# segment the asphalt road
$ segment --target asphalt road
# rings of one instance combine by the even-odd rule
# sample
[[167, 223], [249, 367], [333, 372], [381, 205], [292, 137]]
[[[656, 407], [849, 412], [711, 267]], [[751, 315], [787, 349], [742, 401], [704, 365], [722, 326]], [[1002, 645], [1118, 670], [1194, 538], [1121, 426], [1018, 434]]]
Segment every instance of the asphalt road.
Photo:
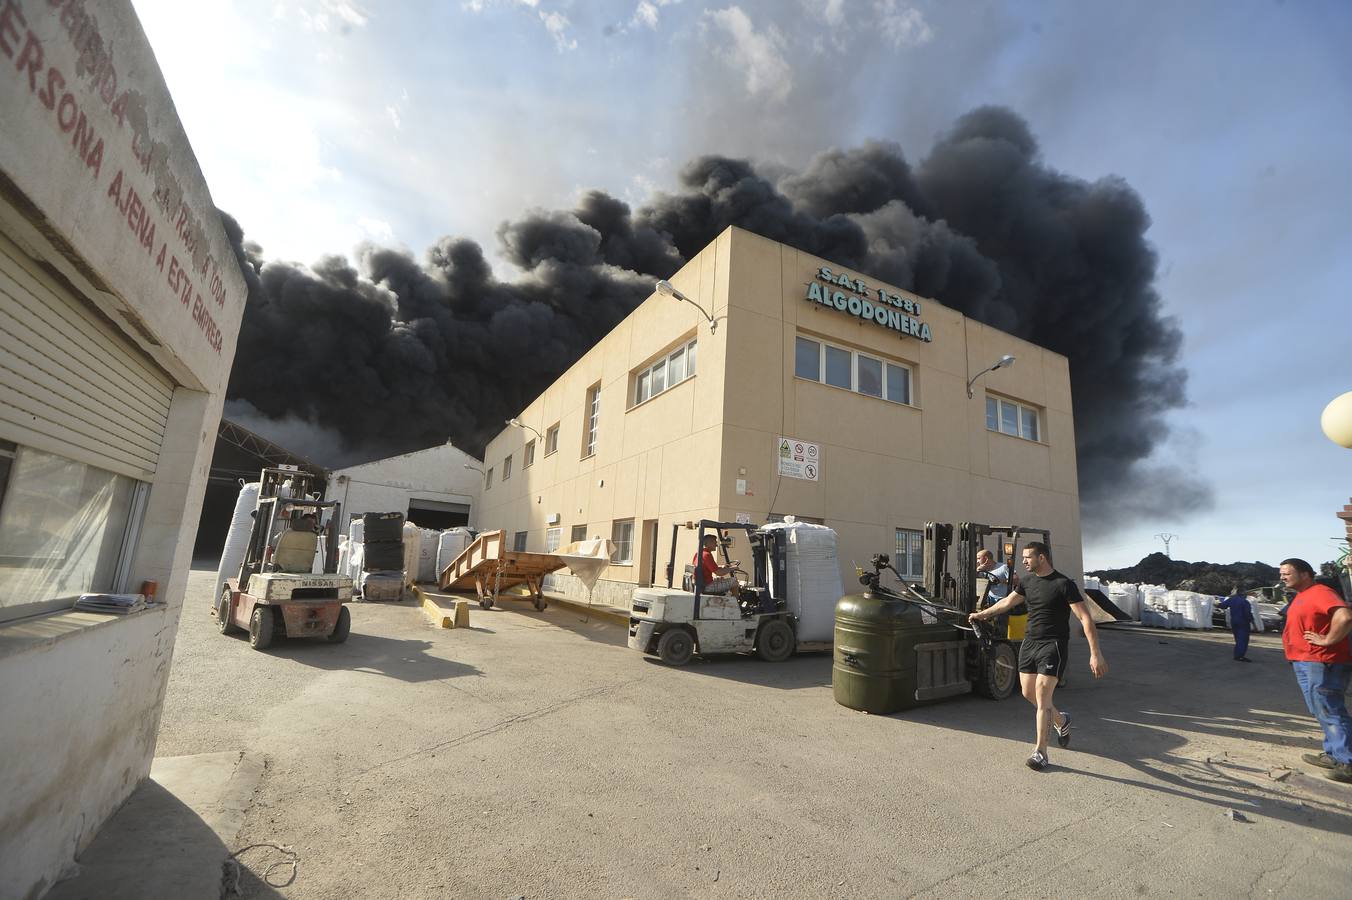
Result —
[[[1038, 774], [1025, 768], [1034, 717], [1026, 702], [964, 698], [885, 718], [841, 708], [831, 697], [829, 654], [807, 655], [778, 665], [738, 657], [672, 670], [626, 649], [624, 629], [556, 606], [539, 615], [524, 604], [473, 613], [471, 630], [433, 629], [414, 605], [353, 604], [352, 634], [347, 644], [281, 643], [265, 654], [215, 632], [210, 610], [212, 571], [194, 571], [178, 638], [157, 751], [161, 757], [240, 749], [263, 754], [268, 766], [236, 843], [276, 842], [300, 854], [296, 879], [274, 893], [257, 878], [246, 879], [247, 895], [324, 898], [1095, 896], [1102, 897], [1261, 896], [1344, 897], [1352, 840], [1352, 789], [1304, 772], [1299, 753], [1318, 748], [1318, 728], [1305, 711], [1275, 636], [1255, 637], [1251, 664], [1233, 663], [1226, 633], [1104, 632], [1110, 676], [1094, 682], [1082, 638], [1072, 643], [1070, 685], [1056, 700], [1076, 716], [1072, 749], [1051, 753], [1053, 768]], [[271, 857], [257, 850], [244, 858], [259, 874]]]

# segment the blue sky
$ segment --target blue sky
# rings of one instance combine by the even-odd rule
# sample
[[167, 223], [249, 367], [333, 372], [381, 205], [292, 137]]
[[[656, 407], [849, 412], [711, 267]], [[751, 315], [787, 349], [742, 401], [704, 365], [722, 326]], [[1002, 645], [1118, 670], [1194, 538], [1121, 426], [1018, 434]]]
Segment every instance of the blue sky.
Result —
[[[1171, 415], [1172, 434], [1157, 453], [1215, 486], [1215, 508], [1182, 520], [1146, 521], [1085, 540], [1086, 567], [1125, 565], [1162, 546], [1155, 533], [1174, 532], [1173, 556], [1217, 561], [1333, 558], [1341, 524], [1333, 514], [1352, 498], [1352, 454], [1321, 435], [1319, 413], [1333, 397], [1351, 390], [1352, 178], [1352, 4], [1340, 2], [905, 2], [901, 0], [575, 0], [478, 0], [449, 4], [320, 0], [193, 5], [157, 0], [134, 0], [218, 205], [234, 214], [268, 257], [308, 263], [368, 240], [421, 252], [442, 234], [471, 236], [494, 257], [497, 225], [534, 207], [568, 208], [584, 189], [599, 187], [638, 206], [655, 190], [672, 189], [680, 164], [699, 153], [721, 153], [796, 168], [817, 152], [874, 138], [899, 141], [913, 163], [959, 115], [981, 104], [1004, 104], [1028, 120], [1048, 166], [1087, 180], [1119, 174], [1139, 192], [1154, 222], [1148, 234], [1160, 257], [1159, 293], [1184, 332], [1190, 406]], [[514, 275], [495, 257], [499, 278]]]

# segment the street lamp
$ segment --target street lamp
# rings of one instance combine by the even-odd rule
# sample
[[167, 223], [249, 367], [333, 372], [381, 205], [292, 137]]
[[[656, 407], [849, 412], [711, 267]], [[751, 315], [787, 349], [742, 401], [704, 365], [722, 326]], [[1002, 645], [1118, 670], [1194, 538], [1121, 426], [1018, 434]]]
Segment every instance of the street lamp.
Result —
[[664, 279], [656, 282], [655, 289], [658, 294], [671, 297], [679, 301], [688, 303], [700, 311], [709, 323], [711, 333], [716, 333], [717, 319], [708, 312], [673, 286], [669, 281]]
[[485, 474], [484, 470], [480, 467], [469, 464], [463, 464], [464, 469], [476, 471], [482, 475]]
[[535, 434], [539, 439], [543, 440], [543, 436], [537, 430], [515, 418], [508, 419], [505, 424], [511, 426], [528, 430]]
[[1007, 354], [1001, 357], [997, 362], [973, 376], [967, 383], [967, 395], [970, 400], [974, 397], [973, 385], [982, 375], [999, 369], [1012, 366], [1017, 359], [1012, 355]]

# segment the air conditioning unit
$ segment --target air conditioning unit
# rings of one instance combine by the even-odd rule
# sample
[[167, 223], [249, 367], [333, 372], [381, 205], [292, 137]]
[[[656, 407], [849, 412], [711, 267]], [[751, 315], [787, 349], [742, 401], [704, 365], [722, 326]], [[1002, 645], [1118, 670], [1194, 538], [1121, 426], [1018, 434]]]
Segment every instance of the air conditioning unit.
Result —
[[558, 513], [551, 513], [547, 519], [547, 525], [551, 526], [558, 525], [561, 520], [561, 515]]

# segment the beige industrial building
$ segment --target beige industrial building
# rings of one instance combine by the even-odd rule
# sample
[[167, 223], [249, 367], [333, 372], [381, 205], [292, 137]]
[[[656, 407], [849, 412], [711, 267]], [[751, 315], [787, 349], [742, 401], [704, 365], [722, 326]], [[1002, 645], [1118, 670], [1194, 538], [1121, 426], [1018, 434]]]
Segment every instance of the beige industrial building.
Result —
[[[654, 293], [488, 443], [478, 525], [504, 529], [515, 548], [542, 552], [584, 537], [609, 537], [618, 548], [593, 599], [625, 606], [633, 586], [664, 582], [673, 524], [706, 518], [759, 524], [789, 515], [836, 529], [844, 584], [855, 584], [854, 567], [879, 552], [891, 552], [904, 575], [920, 577], [922, 531], [927, 520], [1021, 524], [1051, 529], [1056, 566], [1075, 578], [1082, 572], [1076, 457], [1067, 358], [966, 318], [943, 306], [742, 229], [729, 228], [671, 278], [673, 294]], [[695, 553], [695, 536], [682, 528], [676, 551], [676, 578]], [[582, 593], [568, 577], [554, 575], [549, 587], [567, 596]], [[968, 380], [1008, 354], [1017, 361], [977, 378], [969, 400]]]
[[[150, 770], [201, 504], [247, 287], [148, 42], [128, 2], [74, 3], [0, 2], [0, 897], [38, 897], [48, 890]], [[145, 582], [157, 582], [159, 604], [121, 616], [75, 610], [82, 592], [139, 592]]]

